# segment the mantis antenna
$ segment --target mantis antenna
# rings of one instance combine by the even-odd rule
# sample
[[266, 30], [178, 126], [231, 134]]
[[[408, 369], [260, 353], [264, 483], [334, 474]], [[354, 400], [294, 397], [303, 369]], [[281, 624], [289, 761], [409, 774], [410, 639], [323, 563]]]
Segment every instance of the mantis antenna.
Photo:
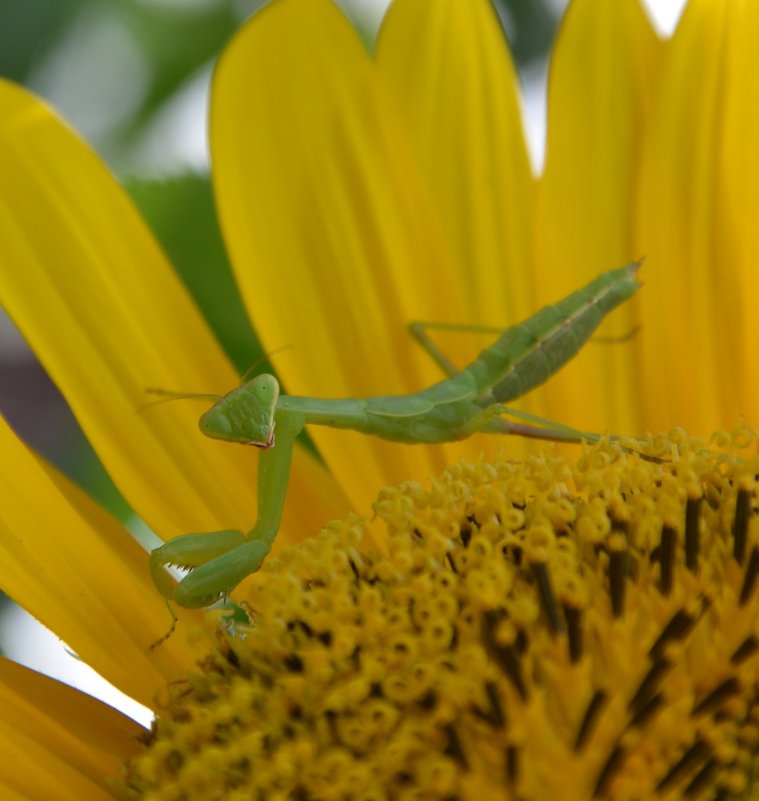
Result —
[[274, 356], [292, 347], [289, 343], [279, 347], [271, 351], [263, 353], [245, 372], [240, 379], [240, 385], [245, 384], [252, 372], [266, 360], [270, 360]]
[[164, 396], [156, 400], [143, 404], [136, 409], [141, 412], [147, 409], [173, 400], [190, 399], [202, 400], [216, 402], [223, 397], [215, 394], [193, 393], [183, 393], [170, 391], [152, 387], [144, 389], [146, 393]]
[[[149, 394], [164, 396], [156, 400], [141, 405], [137, 408], [140, 412], [153, 407], [173, 400], [186, 399], [191, 399], [211, 401], [215, 403], [221, 400], [223, 396], [209, 393], [200, 393], [176, 392], [154, 387], [148, 387], [144, 391]], [[242, 386], [247, 382], [250, 375], [263, 361], [291, 347], [290, 345], [285, 345], [266, 353], [262, 354], [244, 373], [240, 380], [240, 386]]]

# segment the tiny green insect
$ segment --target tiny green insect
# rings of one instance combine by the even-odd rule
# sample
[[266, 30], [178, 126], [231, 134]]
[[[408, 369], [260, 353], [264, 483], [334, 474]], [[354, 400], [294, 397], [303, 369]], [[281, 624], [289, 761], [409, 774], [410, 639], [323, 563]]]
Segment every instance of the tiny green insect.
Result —
[[[229, 593], [240, 581], [257, 570], [268, 553], [279, 528], [288, 483], [292, 453], [296, 437], [308, 424], [345, 428], [403, 443], [441, 443], [464, 439], [476, 433], [515, 434], [528, 437], [570, 442], [597, 441], [598, 435], [585, 433], [513, 409], [505, 405], [547, 380], [577, 353], [608, 313], [635, 293], [639, 286], [636, 276], [640, 261], [606, 273], [556, 304], [542, 309], [527, 320], [506, 330], [467, 367], [457, 372], [424, 332], [431, 324], [413, 323], [409, 328], [449, 377], [419, 392], [401, 396], [331, 399], [280, 395], [278, 381], [266, 373], [245, 382], [218, 401], [200, 419], [200, 429], [208, 437], [255, 446], [261, 449], [258, 473], [258, 515], [254, 527], [248, 532], [228, 530], [179, 536], [152, 551], [150, 558], [151, 575], [159, 591], [170, 601], [189, 608], [208, 606]], [[166, 566], [178, 566], [191, 571], [177, 582], [166, 572]], [[517, 424], [503, 419], [503, 414], [523, 420]]]

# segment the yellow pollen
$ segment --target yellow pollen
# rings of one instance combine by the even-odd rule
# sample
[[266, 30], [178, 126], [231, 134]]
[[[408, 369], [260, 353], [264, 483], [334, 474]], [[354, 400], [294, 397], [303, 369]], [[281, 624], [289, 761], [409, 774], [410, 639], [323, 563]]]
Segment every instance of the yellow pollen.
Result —
[[[119, 789], [124, 798], [157, 801], [294, 799], [298, 801], [390, 801], [406, 799], [537, 801], [759, 798], [759, 539], [757, 439], [749, 429], [718, 434], [708, 446], [677, 431], [651, 444], [660, 459], [645, 459], [609, 443], [585, 448], [577, 463], [555, 457], [491, 464], [458, 463], [425, 488], [414, 482], [380, 492], [372, 524], [356, 517], [329, 524], [319, 536], [268, 560], [237, 598], [251, 622], [217, 631], [216, 647], [186, 683], [169, 687], [171, 700], [155, 723], [144, 753], [126, 764]], [[380, 536], [386, 546], [381, 553], [361, 545]]]

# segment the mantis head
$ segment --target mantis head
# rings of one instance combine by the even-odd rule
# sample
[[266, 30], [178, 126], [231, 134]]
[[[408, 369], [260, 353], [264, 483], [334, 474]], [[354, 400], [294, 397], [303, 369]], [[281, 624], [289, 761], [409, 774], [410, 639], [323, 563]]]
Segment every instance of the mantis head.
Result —
[[219, 400], [206, 412], [201, 416], [199, 423], [200, 430], [209, 437], [226, 441], [252, 445], [264, 449], [271, 448], [274, 444], [274, 415], [279, 395], [279, 383], [273, 375], [261, 374], [243, 384]]

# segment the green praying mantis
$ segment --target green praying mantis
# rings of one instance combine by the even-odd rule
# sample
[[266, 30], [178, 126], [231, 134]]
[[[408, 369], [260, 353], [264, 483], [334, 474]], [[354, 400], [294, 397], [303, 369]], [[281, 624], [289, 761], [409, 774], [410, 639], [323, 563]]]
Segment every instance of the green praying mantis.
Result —
[[[510, 434], [568, 442], [597, 441], [598, 435], [581, 432], [505, 406], [545, 381], [577, 353], [608, 313], [635, 293], [640, 284], [635, 278], [639, 261], [603, 274], [583, 288], [505, 331], [467, 367], [457, 372], [424, 332], [433, 324], [412, 323], [409, 328], [449, 377], [419, 392], [406, 395], [333, 399], [280, 395], [278, 380], [270, 374], [257, 375], [222, 397], [199, 419], [200, 430], [210, 438], [256, 446], [260, 451], [257, 485], [257, 519], [251, 531], [226, 530], [182, 535], [151, 551], [150, 572], [157, 589], [170, 601], [189, 608], [209, 606], [232, 591], [236, 585], [259, 568], [270, 549], [279, 527], [288, 484], [292, 452], [297, 435], [309, 424], [351, 429], [401, 443], [442, 443], [464, 439], [476, 433]], [[178, 582], [165, 570], [173, 565], [190, 571]], [[515, 423], [503, 419], [504, 414], [524, 421]]]

